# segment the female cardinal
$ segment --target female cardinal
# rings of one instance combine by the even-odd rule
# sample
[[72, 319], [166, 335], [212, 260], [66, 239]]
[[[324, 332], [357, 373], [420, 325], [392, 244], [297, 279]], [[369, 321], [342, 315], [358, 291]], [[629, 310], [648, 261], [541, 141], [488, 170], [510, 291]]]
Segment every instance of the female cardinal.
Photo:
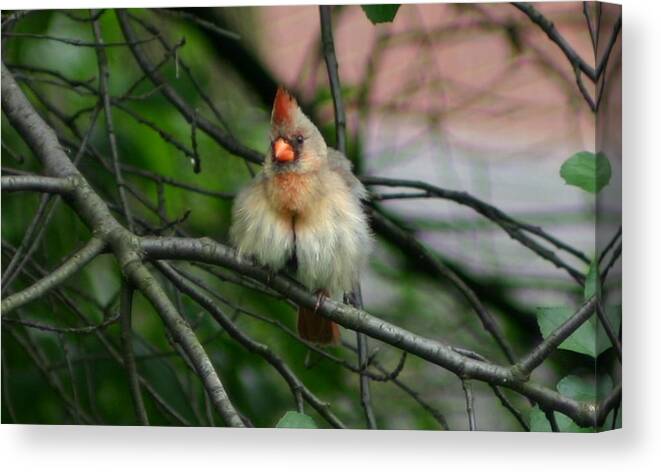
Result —
[[262, 170], [247, 187], [240, 192], [234, 203], [230, 238], [240, 255], [249, 255], [276, 271], [291, 263], [296, 270], [297, 277], [306, 287], [317, 294], [318, 300], [316, 309], [298, 308], [298, 331], [301, 338], [319, 344], [336, 344], [339, 340], [339, 328], [335, 323], [317, 314], [316, 310], [324, 297], [340, 298], [355, 288], [371, 247], [372, 239], [361, 201], [367, 194], [365, 188], [353, 174], [350, 161], [338, 151], [328, 148], [320, 132], [299, 107], [295, 99], [281, 87], [276, 92], [271, 118], [270, 145]]

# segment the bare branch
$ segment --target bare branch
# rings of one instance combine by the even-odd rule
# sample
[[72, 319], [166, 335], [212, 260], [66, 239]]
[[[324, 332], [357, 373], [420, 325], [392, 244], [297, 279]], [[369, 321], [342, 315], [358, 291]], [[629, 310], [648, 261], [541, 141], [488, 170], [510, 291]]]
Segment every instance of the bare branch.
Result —
[[[96, 52], [99, 72], [99, 89], [103, 106], [106, 125], [107, 136], [111, 152], [113, 168], [120, 198], [121, 204], [129, 229], [133, 231], [134, 223], [130, 207], [127, 200], [125, 185], [121, 170], [113, 121], [111, 103], [109, 91], [109, 84], [110, 76], [106, 52], [102, 46], [96, 48]], [[104, 45], [99, 20], [92, 21], [92, 27], [95, 39], [98, 44]], [[91, 10], [89, 15], [93, 16], [99, 12]]]
[[157, 8], [153, 10], [162, 15], [178, 18], [182, 18], [191, 21], [212, 32], [222, 37], [234, 40], [239, 40], [242, 38], [236, 33], [222, 28], [211, 22], [198, 17], [198, 16], [182, 11], [165, 8]]
[[[346, 154], [346, 118], [343, 101], [333, 37], [332, 24], [332, 6], [322, 5], [319, 10], [323, 51], [328, 73], [331, 92], [333, 100], [336, 132], [336, 147], [342, 154]], [[357, 332], [357, 351], [359, 360], [360, 378], [360, 388], [361, 404], [365, 413], [366, 421], [369, 429], [378, 429], [371, 403], [371, 397], [368, 377], [361, 372], [367, 368], [368, 356], [368, 339], [363, 333]], [[347, 298], [352, 305], [359, 309], [363, 307], [360, 283], [358, 282], [353, 291]]]
[[531, 238], [524, 234], [524, 231], [529, 232], [546, 240], [558, 248], [570, 253], [589, 264], [590, 259], [581, 252], [560, 241], [548, 234], [542, 229], [516, 220], [497, 208], [478, 199], [465, 192], [449, 190], [434, 186], [425, 182], [375, 177], [361, 177], [362, 182], [369, 185], [416, 188], [424, 190], [438, 198], [450, 200], [473, 209], [498, 225], [513, 238], [543, 258], [568, 272], [576, 281], [582, 285], [584, 278], [583, 274], [557, 257], [554, 252], [542, 246]]
[[95, 331], [102, 330], [118, 321], [120, 316], [114, 316], [107, 319], [97, 325], [71, 328], [56, 327], [32, 321], [25, 320], [18, 318], [11, 318], [2, 316], [2, 323], [9, 323], [16, 324], [30, 328], [48, 332], [52, 332], [64, 334], [70, 334], [83, 335], [94, 334]]
[[149, 421], [142, 397], [138, 376], [137, 368], [134, 355], [132, 341], [132, 311], [133, 289], [128, 283], [124, 282], [121, 289], [120, 300], [121, 337], [123, 358], [128, 378], [130, 390], [137, 419], [141, 425], [148, 426]]
[[113, 47], [134, 46], [150, 42], [157, 38], [153, 37], [128, 43], [126, 42], [113, 42], [105, 43], [86, 41], [74, 38], [65, 38], [39, 34], [30, 33], [6, 32], [2, 32], [2, 37], [25, 38], [55, 41], [74, 46], [82, 47], [103, 48]]
[[516, 364], [515, 368], [525, 375], [529, 373], [538, 366], [566, 339], [572, 334], [586, 321], [592, 316], [597, 305], [597, 297], [593, 296], [586, 301], [578, 311], [557, 328], [527, 355]]
[[419, 258], [424, 258], [438, 275], [448, 279], [460, 292], [479, 317], [485, 329], [489, 332], [505, 355], [509, 362], [515, 362], [515, 355], [495, 319], [488, 311], [474, 292], [457, 274], [444, 264], [411, 235], [398, 227], [378, 212], [374, 212], [372, 215], [373, 220], [378, 222], [383, 227], [387, 227], [392, 233], [397, 234], [401, 242], [417, 253]]
[[[63, 151], [54, 132], [34, 110], [3, 63], [2, 68], [2, 108], [10, 122], [23, 138], [45, 167], [47, 173], [53, 176], [63, 177], [72, 175], [80, 177], [80, 182], [71, 198], [71, 203], [81, 218], [97, 235], [92, 241], [100, 241], [104, 248], [107, 240], [109, 245], [130, 281], [152, 303], [175, 338], [180, 343], [195, 366], [216, 408], [229, 426], [244, 426], [243, 422], [232, 405], [213, 366], [194, 333], [180, 316], [156, 280], [142, 264], [136, 249], [137, 238], [120, 225], [113, 217], [108, 207], [81, 175]], [[4, 312], [9, 299], [2, 301], [2, 307]]]
[[196, 119], [198, 127], [215, 140], [230, 153], [240, 156], [252, 162], [261, 163], [263, 159], [262, 154], [244, 146], [233, 137], [216, 126], [203, 116], [197, 116], [195, 111], [169, 84], [159, 71], [152, 65], [137, 43], [135, 44], [135, 35], [124, 10], [117, 10], [117, 16], [122, 30], [129, 43], [130, 48], [136, 60], [143, 71], [149, 78], [155, 86], [159, 87], [161, 92], [180, 112], [189, 123]]
[[72, 418], [78, 418], [89, 424], [93, 423], [92, 419], [86, 412], [82, 411], [79, 407], [69, 395], [64, 388], [59, 379], [48, 367], [47, 361], [44, 356], [34, 344], [28, 333], [21, 334], [17, 329], [13, 328], [8, 331], [24, 350], [46, 380], [49, 386], [56, 392], [63, 402], [68, 412]]
[[229, 335], [249, 351], [258, 355], [274, 367], [288, 384], [295, 398], [302, 396], [313, 408], [333, 426], [339, 428], [345, 428], [343, 424], [329, 409], [327, 404], [317, 398], [298, 378], [282, 359], [267, 346], [252, 339], [240, 330], [219, 308], [211, 299], [195, 287], [190, 280], [195, 280], [187, 274], [185, 278], [167, 264], [160, 262], [155, 262], [156, 267], [180, 290], [188, 295], [207, 311]]
[[62, 283], [68, 278], [77, 272], [98, 255], [105, 249], [106, 243], [102, 239], [96, 238], [92, 238], [83, 248], [75, 253], [63, 264], [50, 274], [33, 285], [2, 300], [1, 304], [2, 314], [3, 317], [10, 313], [15, 309], [40, 297]]
[[603, 327], [610, 341], [615, 349], [616, 354], [620, 362], [622, 362], [622, 347], [620, 341], [618, 337], [615, 333], [611, 324], [600, 301], [598, 302], [596, 311], [599, 320]]
[[472, 387], [469, 381], [465, 379], [461, 379], [462, 387], [465, 397], [467, 417], [468, 417], [469, 431], [477, 431], [477, 424], [475, 416], [474, 404], [473, 397]]
[[51, 177], [47, 177], [35, 175], [23, 175], [19, 176], [1, 176], [1, 188], [3, 192], [16, 192], [27, 191], [48, 193], [63, 194], [71, 192], [75, 183], [74, 179]]
[[[444, 343], [420, 336], [375, 317], [362, 310], [327, 299], [319, 308], [318, 313], [350, 329], [361, 332], [396, 347], [407, 351], [453, 372], [463, 378], [473, 378], [509, 388], [522, 394], [541, 405], [564, 413], [581, 425], [593, 424], [595, 408], [563, 396], [552, 390], [524, 380], [523, 370], [517, 365], [510, 368], [468, 358], [455, 352], [452, 348]], [[199, 239], [181, 238], [162, 238], [142, 237], [140, 244], [147, 257], [158, 259], [194, 260], [222, 266], [240, 273], [266, 284], [299, 305], [313, 308], [316, 303], [316, 297], [288, 278], [275, 276], [266, 269], [237, 257], [234, 251], [206, 238]], [[544, 346], [566, 334], [564, 330], [560, 335], [541, 345], [542, 352], [533, 352], [532, 358], [536, 361], [547, 357], [551, 353]], [[581, 318], [587, 310], [583, 309], [579, 311]], [[580, 316], [574, 314], [573, 323]]]
[[346, 119], [342, 97], [342, 93], [338, 71], [338, 65], [335, 53], [333, 38], [331, 14], [331, 6], [323, 5], [319, 7], [321, 27], [321, 32], [324, 57], [326, 63], [330, 85], [334, 108], [336, 133], [336, 147], [342, 154], [346, 154]]
[[596, 82], [598, 75], [593, 68], [584, 61], [575, 51], [568, 42], [557, 30], [554, 24], [536, 9], [532, 4], [525, 2], [513, 2], [512, 5], [529, 17], [531, 21], [538, 25], [556, 45], [560, 48], [571, 64], [577, 64], [580, 70], [584, 73], [594, 82]]

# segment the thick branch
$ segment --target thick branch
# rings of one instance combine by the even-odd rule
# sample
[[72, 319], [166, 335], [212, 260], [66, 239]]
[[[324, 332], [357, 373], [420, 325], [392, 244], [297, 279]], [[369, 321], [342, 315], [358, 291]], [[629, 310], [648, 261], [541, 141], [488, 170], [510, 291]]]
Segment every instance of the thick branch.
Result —
[[[457, 353], [445, 343], [420, 336], [375, 317], [362, 310], [327, 299], [319, 309], [319, 313], [349, 329], [361, 332], [396, 347], [409, 352], [449, 370], [463, 378], [473, 378], [509, 388], [523, 394], [541, 405], [561, 412], [569, 416], [581, 425], [593, 425], [595, 408], [593, 404], [586, 404], [563, 396], [552, 390], [523, 380], [519, 370], [472, 359]], [[296, 283], [285, 277], [274, 275], [266, 269], [255, 265], [244, 259], [237, 257], [234, 251], [207, 238], [198, 239], [182, 238], [159, 238], [143, 237], [141, 241], [141, 247], [147, 257], [155, 259], [176, 259], [202, 262], [219, 265], [242, 274], [266, 284], [299, 305], [314, 308], [316, 303], [316, 297]]]
[[284, 361], [266, 345], [252, 339], [239, 329], [225, 313], [215, 304], [213, 300], [203, 293], [191, 282], [179, 274], [167, 264], [160, 262], [155, 262], [156, 267], [180, 290], [189, 296], [207, 311], [226, 332], [246, 349], [258, 355], [274, 367], [288, 384], [295, 398], [302, 396], [313, 408], [333, 426], [339, 428], [345, 427], [339, 419], [330, 412], [327, 404], [317, 398], [298, 378]]
[[[78, 171], [64, 152], [53, 129], [47, 125], [30, 104], [6, 66], [2, 63], [1, 91], [2, 95], [2, 108], [9, 121], [22, 137], [44, 166], [47, 173], [57, 177], [76, 176], [80, 179], [69, 202], [82, 220], [95, 233], [95, 238], [110, 246], [129, 281], [152, 303], [176, 339], [180, 343], [195, 366], [215, 406], [228, 425], [243, 426], [243, 422], [230, 403], [220, 380], [203, 348], [194, 333], [180, 316], [156, 280], [142, 264], [140, 255], [136, 251], [139, 239], [120, 225], [112, 215], [107, 205], [91, 187]], [[9, 299], [2, 302], [3, 310]]]

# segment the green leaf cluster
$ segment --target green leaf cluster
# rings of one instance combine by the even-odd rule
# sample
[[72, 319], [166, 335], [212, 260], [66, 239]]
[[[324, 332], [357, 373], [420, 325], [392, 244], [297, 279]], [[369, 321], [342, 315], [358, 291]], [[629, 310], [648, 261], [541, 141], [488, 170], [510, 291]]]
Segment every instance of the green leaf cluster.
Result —
[[400, 6], [399, 4], [376, 4], [374, 5], [362, 5], [361, 7], [370, 21], [374, 24], [391, 22], [393, 21]]

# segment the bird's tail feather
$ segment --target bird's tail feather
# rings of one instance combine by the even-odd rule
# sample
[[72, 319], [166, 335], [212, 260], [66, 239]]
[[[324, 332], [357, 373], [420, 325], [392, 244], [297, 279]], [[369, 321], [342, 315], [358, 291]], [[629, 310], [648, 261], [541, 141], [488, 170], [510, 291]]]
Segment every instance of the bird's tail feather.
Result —
[[327, 345], [338, 344], [340, 340], [340, 335], [339, 326], [334, 322], [316, 313], [316, 310], [303, 307], [299, 307], [298, 312], [298, 333], [301, 338], [307, 341], [323, 345]]

